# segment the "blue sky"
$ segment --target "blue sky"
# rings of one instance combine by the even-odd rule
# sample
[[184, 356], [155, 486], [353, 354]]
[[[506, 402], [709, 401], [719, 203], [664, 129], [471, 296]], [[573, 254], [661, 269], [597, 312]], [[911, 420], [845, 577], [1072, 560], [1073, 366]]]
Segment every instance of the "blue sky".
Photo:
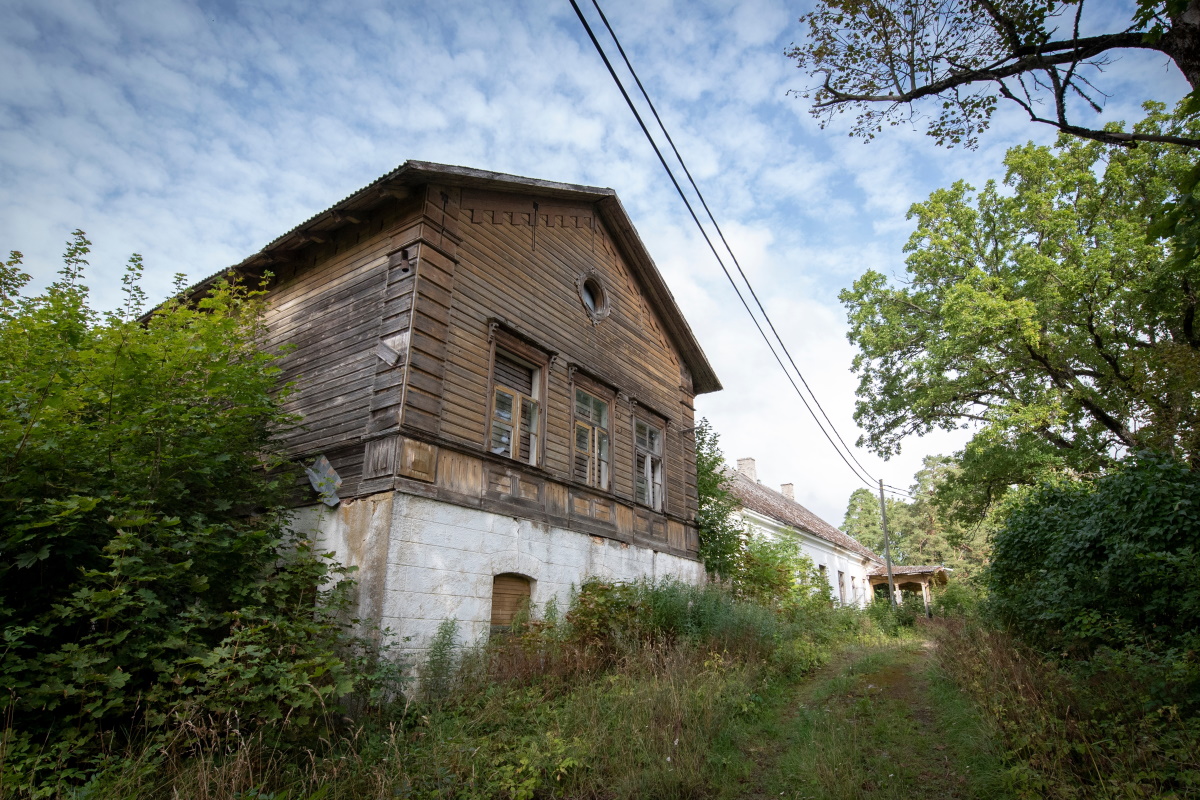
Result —
[[[54, 273], [69, 231], [82, 227], [95, 244], [88, 281], [100, 305], [116, 305], [120, 271], [130, 252], [144, 254], [151, 298], [165, 296], [177, 271], [196, 279], [240, 260], [283, 232], [408, 159], [428, 160], [616, 189], [723, 381], [726, 391], [698, 399], [698, 410], [715, 424], [728, 459], [755, 456], [764, 484], [795, 483], [799, 500], [836, 525], [856, 484], [803, 410], [728, 287], [565, 0], [515, 0], [511, 2], [181, 2], [177, 0], [8, 0], [0, 6], [0, 251], [23, 250], [28, 271], [43, 283]], [[1005, 111], [976, 151], [944, 150], [917, 131], [893, 127], [868, 144], [847, 137], [845, 128], [818, 129], [803, 100], [785, 94], [808, 83], [782, 52], [803, 33], [796, 20], [809, 4], [758, 0], [608, 0], [607, 14], [796, 360], [847, 441], [858, 437], [852, 418], [855, 384], [838, 291], [869, 267], [902, 275], [907, 208], [941, 185], [1001, 177], [1004, 150], [1030, 139], [1049, 144], [1053, 134]], [[1142, 99], [1177, 100], [1187, 85], [1167, 59], [1141, 53], [1110, 64], [1103, 83], [1113, 93], [1101, 119], [1137, 119]], [[866, 467], [892, 485], [907, 486], [925, 454], [954, 451], [969, 431], [916, 439], [888, 463], [860, 453]], [[1128, 8], [1114, 3], [1097, 7], [1096, 27], [1128, 19]]]

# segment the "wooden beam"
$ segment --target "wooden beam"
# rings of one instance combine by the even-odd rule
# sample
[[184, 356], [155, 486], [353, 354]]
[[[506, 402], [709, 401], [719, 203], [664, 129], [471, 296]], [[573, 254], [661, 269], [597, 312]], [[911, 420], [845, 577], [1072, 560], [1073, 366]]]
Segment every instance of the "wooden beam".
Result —
[[354, 212], [342, 210], [335, 210], [330, 212], [332, 220], [336, 223], [341, 224], [349, 223], [350, 224], [360, 224], [362, 221], [361, 217]]

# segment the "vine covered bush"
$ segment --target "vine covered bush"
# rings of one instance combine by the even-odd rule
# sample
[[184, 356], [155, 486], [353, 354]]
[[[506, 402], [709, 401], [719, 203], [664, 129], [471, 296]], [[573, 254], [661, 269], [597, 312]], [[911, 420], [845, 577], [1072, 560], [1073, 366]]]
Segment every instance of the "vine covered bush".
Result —
[[1185, 463], [1167, 456], [1140, 453], [1112, 472], [1089, 482], [1059, 478], [1022, 493], [1007, 510], [1005, 522], [996, 534], [988, 584], [991, 608], [999, 618], [1035, 646], [1087, 654], [1099, 647], [1143, 646], [1155, 651], [1194, 652], [1200, 640], [1196, 624], [1200, 610], [1200, 475]]

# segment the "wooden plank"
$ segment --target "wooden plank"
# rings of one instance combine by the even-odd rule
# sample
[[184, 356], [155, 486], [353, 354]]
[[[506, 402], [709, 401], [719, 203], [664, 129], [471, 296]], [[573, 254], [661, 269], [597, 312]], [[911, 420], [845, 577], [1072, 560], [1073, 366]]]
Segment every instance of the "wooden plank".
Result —
[[441, 400], [440, 395], [431, 395], [409, 386], [410, 390], [406, 395], [406, 408], [412, 408], [436, 416], [441, 413]]
[[440, 397], [443, 390], [443, 381], [441, 376], [428, 373], [423, 370], [410, 368], [407, 379], [407, 386], [411, 389], [416, 389], [425, 392], [434, 397]]
[[411, 326], [411, 317], [410, 312], [406, 310], [396, 314], [390, 314], [389, 308], [389, 316], [384, 317], [380, 323], [377, 339], [381, 340], [395, 336], [409, 330]]
[[447, 322], [439, 321], [427, 315], [422, 306], [418, 306], [418, 313], [414, 316], [413, 325], [414, 330], [422, 332], [442, 343], [443, 352], [445, 347], [445, 342], [448, 337], [449, 329]]
[[449, 312], [452, 305], [452, 296], [451, 292], [428, 283], [422, 283], [418, 288], [417, 293], [419, 297], [418, 306], [421, 311], [443, 321], [449, 321]]
[[420, 352], [428, 355], [440, 361], [444, 361], [446, 356], [446, 345], [445, 340], [430, 336], [422, 330], [414, 330], [411, 342], [411, 347], [414, 352]]
[[437, 414], [431, 414], [413, 405], [406, 405], [403, 414], [403, 425], [431, 433], [437, 433], [439, 428], [439, 418]]

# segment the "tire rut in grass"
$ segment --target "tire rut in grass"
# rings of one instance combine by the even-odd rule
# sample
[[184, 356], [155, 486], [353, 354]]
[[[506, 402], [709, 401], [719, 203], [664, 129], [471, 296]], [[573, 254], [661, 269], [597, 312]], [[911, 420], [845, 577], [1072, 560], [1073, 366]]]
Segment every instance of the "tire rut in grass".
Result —
[[928, 649], [919, 641], [879, 647], [859, 647], [846, 652], [832, 667], [814, 677], [799, 693], [795, 706], [789, 710], [775, 763], [763, 771], [755, 792], [742, 797], [810, 798], [818, 800], [911, 798], [915, 796], [946, 798], [998, 798], [1008, 796], [1000, 787], [1002, 767], [983, 728], [964, 699], [932, 672]]

